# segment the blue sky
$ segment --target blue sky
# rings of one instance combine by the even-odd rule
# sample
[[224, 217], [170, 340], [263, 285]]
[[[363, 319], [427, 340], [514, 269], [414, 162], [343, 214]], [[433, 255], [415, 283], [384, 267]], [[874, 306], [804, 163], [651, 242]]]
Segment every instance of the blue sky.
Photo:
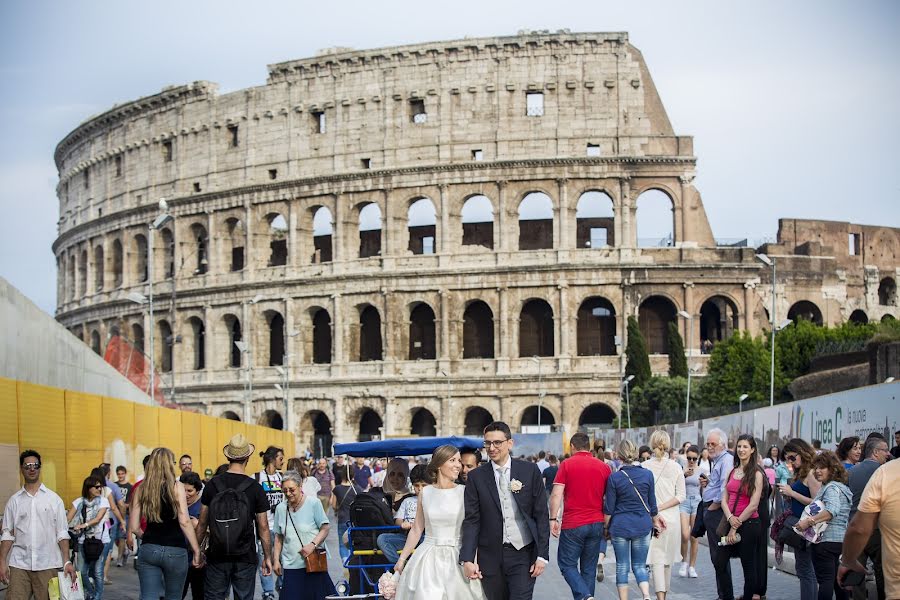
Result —
[[52, 315], [55, 305], [56, 275], [51, 246], [57, 231], [56, 171], [52, 159], [55, 144], [85, 118], [169, 85], [207, 79], [219, 83], [222, 92], [264, 84], [269, 64], [313, 55], [318, 49], [336, 46], [365, 48], [476, 36], [511, 35], [522, 29], [629, 32], [631, 42], [642, 51], [677, 134], [695, 136], [699, 187], [716, 238], [774, 237], [779, 217], [804, 217], [900, 226], [900, 184], [896, 177], [900, 160], [900, 3], [888, 0], [857, 3], [822, 0], [782, 2], [536, 2], [529, 0], [432, 3], [346, 1], [332, 4], [210, 1], [133, 3], [97, 1], [0, 2], [0, 273]]

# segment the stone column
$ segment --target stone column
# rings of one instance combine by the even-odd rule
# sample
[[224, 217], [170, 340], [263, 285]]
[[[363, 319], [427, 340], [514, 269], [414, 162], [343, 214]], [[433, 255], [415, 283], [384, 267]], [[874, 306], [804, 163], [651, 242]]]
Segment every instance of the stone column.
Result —
[[397, 230], [397, 221], [399, 220], [395, 214], [397, 207], [392, 203], [390, 198], [392, 190], [386, 187], [383, 191], [383, 200], [381, 240], [381, 257], [391, 257], [403, 253], [403, 248], [397, 248], [396, 246], [402, 237]]
[[439, 185], [440, 199], [440, 212], [441, 218], [439, 232], [439, 238], [436, 250], [441, 254], [447, 254], [451, 253], [453, 249], [450, 238], [450, 228], [451, 218], [450, 199], [448, 193], [448, 186], [444, 184]]
[[558, 372], [562, 372], [566, 371], [572, 354], [570, 346], [570, 321], [568, 305], [568, 286], [564, 284], [557, 285], [559, 309], [557, 322], [559, 333], [559, 344], [557, 353], [558, 359]]
[[333, 436], [336, 441], [347, 441], [351, 439], [347, 435], [347, 427], [345, 411], [345, 399], [339, 395], [335, 397], [333, 404], [333, 417]]
[[409, 432], [403, 432], [399, 431], [397, 420], [397, 409], [396, 400], [393, 396], [385, 395], [384, 398], [384, 416], [382, 432], [382, 437], [394, 436], [401, 434], [406, 434]]
[[244, 262], [244, 270], [247, 274], [247, 280], [253, 280], [252, 276], [256, 269], [256, 263], [257, 257], [253, 242], [254, 234], [258, 225], [255, 221], [250, 198], [247, 198], [244, 205], [245, 213], [245, 233]]
[[394, 297], [385, 289], [381, 289], [381, 306], [379, 307], [382, 317], [381, 321], [382, 325], [382, 343], [383, 363], [385, 367], [389, 364], [401, 358], [395, 355], [397, 345], [393, 339], [399, 325], [394, 322], [395, 312], [391, 307]]
[[690, 208], [692, 204], [693, 194], [692, 182], [695, 176], [691, 175], [684, 175], [679, 177], [681, 184], [681, 208], [680, 235], [676, 235], [676, 240], [681, 246], [686, 242], [691, 242], [696, 243], [694, 236], [694, 232], [690, 225]]
[[[207, 217], [207, 247], [206, 251], [207, 267], [207, 273], [212, 272], [214, 268], [219, 272], [226, 272], [228, 269], [223, 269], [221, 264], [217, 264], [220, 259], [219, 249], [220, 251], [220, 238], [217, 229], [213, 211], [207, 209], [206, 213]], [[158, 244], [162, 245], [162, 236], [160, 235]], [[157, 272], [164, 274], [164, 267]]]
[[288, 246], [287, 267], [293, 267], [304, 263], [299, 260], [300, 250], [298, 246], [297, 223], [297, 212], [294, 202], [288, 202], [288, 213], [286, 217], [288, 229], [288, 233], [287, 240]]
[[448, 362], [450, 358], [450, 313], [449, 309], [450, 295], [448, 290], [443, 289], [438, 291], [440, 298], [440, 334], [439, 369], [445, 370], [449, 368]]
[[340, 375], [345, 359], [343, 347], [344, 331], [344, 325], [343, 304], [341, 300], [341, 294], [335, 294], [331, 296], [332, 302], [332, 346], [331, 371], [332, 375]]
[[570, 241], [571, 237], [571, 218], [567, 190], [567, 184], [568, 180], [564, 178], [560, 178], [556, 180], [558, 187], [558, 212], [559, 216], [557, 223], [558, 233], [554, 242], [554, 247], [561, 250], [567, 250], [571, 249], [571, 245]]
[[205, 366], [203, 376], [204, 381], [208, 381], [210, 377], [214, 365], [219, 364], [219, 348], [216, 342], [214, 334], [214, 328], [211, 320], [212, 306], [206, 303], [203, 307], [203, 315], [202, 317], [204, 325], [204, 348]]
[[349, 239], [348, 228], [345, 222], [345, 209], [342, 196], [339, 194], [334, 194], [334, 211], [332, 217], [334, 220], [332, 226], [332, 239], [333, 261], [337, 263], [344, 261], [346, 256], [347, 248], [346, 244]]
[[635, 218], [634, 206], [631, 199], [630, 176], [620, 178], [621, 226], [620, 246], [631, 248], [637, 248], [637, 232], [634, 224]]
[[498, 288], [499, 306], [499, 318], [497, 321], [495, 346], [498, 346], [499, 351], [497, 355], [497, 374], [504, 374], [508, 373], [510, 354], [509, 323], [508, 306], [508, 290], [505, 288]]
[[756, 335], [757, 329], [754, 325], [753, 316], [753, 305], [754, 291], [757, 285], [757, 281], [748, 281], [744, 283], [743, 305], [744, 304], [743, 316], [744, 325], [743, 323], [744, 330], [748, 332], [752, 335]]
[[510, 229], [510, 215], [506, 203], [506, 191], [508, 182], [502, 180], [496, 182], [497, 190], [498, 217], [497, 230], [495, 237], [499, 237], [499, 245], [498, 250], [505, 252], [511, 251], [512, 236]]
[[[693, 298], [694, 283], [690, 281], [683, 282], [683, 306], [685, 311], [693, 317], [689, 320], [676, 316], [676, 318], [685, 322], [678, 327], [682, 333], [685, 348], [689, 351], [687, 356], [693, 356], [700, 353], [693, 350], [699, 347], [699, 321], [697, 313], [695, 309]], [[691, 329], [693, 329], [693, 337], [691, 334]]]

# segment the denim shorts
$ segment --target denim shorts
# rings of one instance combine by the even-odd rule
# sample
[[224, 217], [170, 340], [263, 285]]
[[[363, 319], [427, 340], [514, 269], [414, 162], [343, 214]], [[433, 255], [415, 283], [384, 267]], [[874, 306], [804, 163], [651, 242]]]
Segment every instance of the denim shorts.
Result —
[[698, 507], [701, 501], [701, 496], [698, 495], [694, 496], [687, 496], [684, 501], [680, 502], [679, 508], [680, 512], [686, 514], [691, 515], [695, 515]]

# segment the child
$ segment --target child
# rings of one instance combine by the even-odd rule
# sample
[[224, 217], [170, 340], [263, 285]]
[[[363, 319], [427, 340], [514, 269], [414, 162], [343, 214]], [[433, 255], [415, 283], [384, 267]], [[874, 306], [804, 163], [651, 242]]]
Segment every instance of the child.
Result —
[[413, 487], [414, 493], [403, 498], [394, 516], [395, 524], [401, 528], [401, 532], [392, 532], [380, 534], [377, 538], [377, 545], [384, 554], [386, 562], [396, 563], [399, 559], [399, 551], [406, 544], [406, 537], [415, 520], [418, 503], [418, 496], [424, 488], [428, 485], [426, 469], [426, 465], [417, 465], [410, 471], [410, 477]]

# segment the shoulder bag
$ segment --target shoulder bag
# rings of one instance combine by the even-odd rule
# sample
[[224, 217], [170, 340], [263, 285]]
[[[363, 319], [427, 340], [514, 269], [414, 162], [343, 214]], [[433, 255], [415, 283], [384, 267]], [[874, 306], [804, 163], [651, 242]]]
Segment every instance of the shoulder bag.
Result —
[[[637, 488], [630, 476], [624, 470], [620, 472], [622, 472], [628, 479], [639, 498], [641, 502], [648, 514], [652, 519], [652, 514], [649, 508], [648, 504], [644, 499], [642, 495]], [[653, 537], [659, 537], [661, 532], [655, 525], [652, 528], [652, 533]]]
[[[328, 568], [327, 559], [327, 552], [325, 548], [321, 546], [316, 546], [312, 552], [304, 558], [306, 570], [307, 573], [314, 573], [327, 572]], [[286, 512], [286, 521], [289, 520], [302, 547], [303, 543], [300, 535], [293, 520], [290, 506], [285, 506]]]
[[[102, 553], [104, 545], [102, 541], [95, 537], [89, 537], [88, 528], [84, 529], [84, 538], [82, 543], [84, 559], [87, 563], [91, 563], [97, 561], [100, 557]], [[82, 521], [85, 525], [88, 521], [87, 516], [87, 501], [82, 497], [81, 511]]]

